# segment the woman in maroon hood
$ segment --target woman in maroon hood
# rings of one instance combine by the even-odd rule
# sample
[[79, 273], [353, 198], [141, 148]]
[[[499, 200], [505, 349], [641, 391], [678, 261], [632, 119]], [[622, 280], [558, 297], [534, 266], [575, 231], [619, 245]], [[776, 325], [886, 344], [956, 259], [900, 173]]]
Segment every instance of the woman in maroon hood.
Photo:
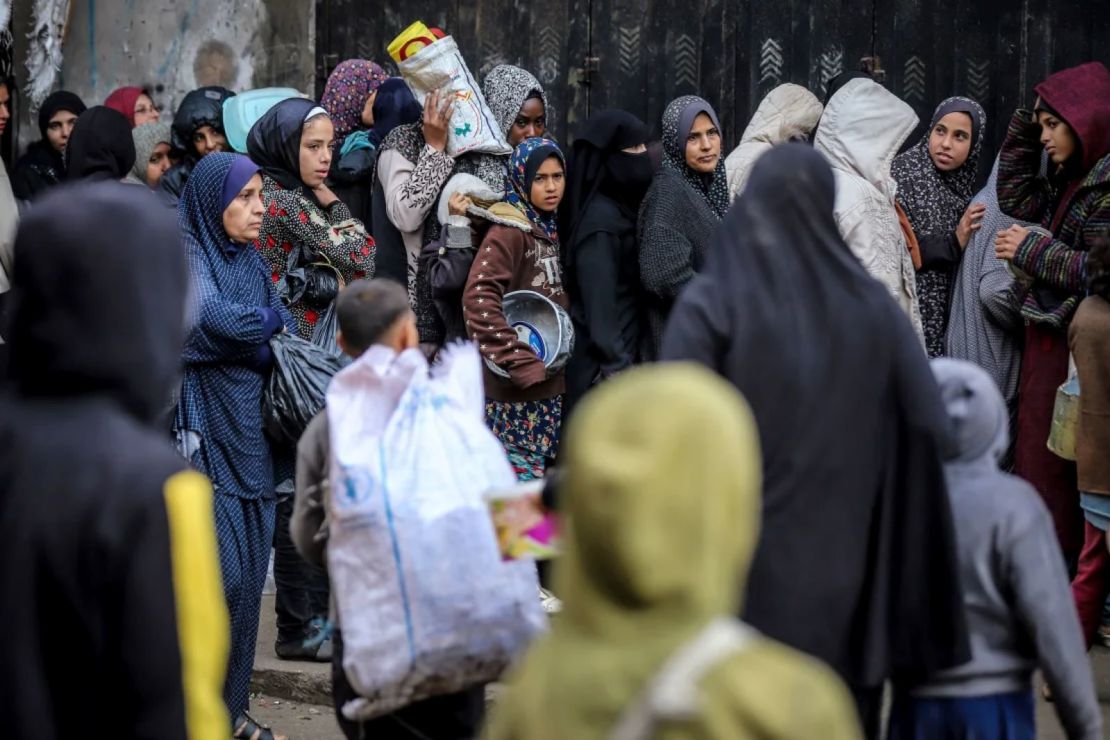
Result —
[[[1067, 328], [1086, 287], [1087, 254], [1094, 240], [1110, 233], [1110, 72], [1102, 63], [1092, 62], [1056, 73], [1034, 88], [1038, 98], [1033, 112], [1019, 108], [1012, 118], [1000, 156], [997, 196], [1003, 213], [1041, 225], [1028, 228], [1013, 226], [997, 235], [996, 254], [1021, 272], [1018, 284], [1024, 292], [1022, 313], [1027, 325], [1020, 377], [1015, 472], [1036, 486], [1052, 514], [1060, 544], [1069, 563], [1076, 561], [1083, 543], [1083, 519], [1079, 505], [1075, 464], [1056, 456], [1046, 448], [1057, 386], [1065, 381], [1068, 370]], [[1048, 157], [1047, 177], [1040, 177], [1042, 154]]]

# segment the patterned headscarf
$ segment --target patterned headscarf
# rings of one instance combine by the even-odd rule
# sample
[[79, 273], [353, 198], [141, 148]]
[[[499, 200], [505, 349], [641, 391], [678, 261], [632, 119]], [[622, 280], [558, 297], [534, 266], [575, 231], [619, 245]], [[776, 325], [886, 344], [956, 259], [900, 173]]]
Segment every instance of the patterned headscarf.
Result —
[[557, 156], [565, 169], [565, 156], [556, 143], [550, 140], [536, 137], [527, 139], [518, 145], [511, 156], [509, 165], [505, 178], [506, 201], [522, 212], [530, 222], [539, 228], [558, 245], [557, 217], [555, 213], [542, 213], [533, 207], [531, 201], [531, 191], [532, 183], [539, 168], [550, 156]]
[[704, 198], [718, 218], [723, 217], [730, 204], [724, 156], [720, 157], [714, 172], [710, 177], [694, 171], [686, 162], [686, 140], [693, 122], [698, 114], [705, 113], [711, 118], [715, 126], [720, 130], [718, 118], [712, 106], [702, 98], [695, 96], [682, 96], [669, 104], [664, 113], [662, 121], [663, 130], [662, 139], [664, 151], [663, 166], [681, 175], [688, 185]]
[[[891, 172], [898, 185], [897, 199], [904, 209], [917, 237], [954, 231], [975, 192], [975, 184], [987, 115], [978, 102], [965, 97], [952, 97], [941, 102], [934, 113], [929, 128], [918, 144], [895, 158]], [[965, 163], [956, 170], [944, 172], [937, 168], [929, 153], [929, 143], [932, 130], [940, 119], [953, 112], [966, 113], [972, 120], [972, 140], [969, 155]]]
[[372, 93], [388, 78], [388, 74], [376, 63], [359, 59], [351, 59], [340, 63], [329, 77], [319, 104], [329, 113], [335, 128], [336, 151], [340, 151], [346, 138], [351, 133], [363, 128], [362, 115], [366, 102]]

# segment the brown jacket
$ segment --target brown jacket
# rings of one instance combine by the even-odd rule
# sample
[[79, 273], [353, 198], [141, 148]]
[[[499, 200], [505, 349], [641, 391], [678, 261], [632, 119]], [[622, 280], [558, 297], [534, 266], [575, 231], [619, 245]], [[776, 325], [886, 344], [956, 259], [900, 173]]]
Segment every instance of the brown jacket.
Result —
[[563, 393], [565, 385], [562, 372], [550, 378], [543, 363], [526, 343], [520, 341], [502, 313], [502, 299], [505, 294], [520, 290], [531, 290], [547, 297], [564, 308], [568, 308], [568, 299], [563, 286], [558, 245], [536, 228], [529, 234], [519, 229], [495, 224], [489, 229], [478, 250], [463, 293], [463, 311], [468, 334], [479, 346], [482, 356], [494, 362], [511, 376], [507, 380], [484, 368], [486, 396], [492, 400], [516, 402], [548, 399]]
[[1110, 496], [1110, 302], [1100, 296], [1090, 296], [1081, 303], [1072, 321], [1069, 331], [1069, 344], [1077, 367], [1080, 389], [1080, 417], [1076, 443], [1079, 487], [1081, 491]]

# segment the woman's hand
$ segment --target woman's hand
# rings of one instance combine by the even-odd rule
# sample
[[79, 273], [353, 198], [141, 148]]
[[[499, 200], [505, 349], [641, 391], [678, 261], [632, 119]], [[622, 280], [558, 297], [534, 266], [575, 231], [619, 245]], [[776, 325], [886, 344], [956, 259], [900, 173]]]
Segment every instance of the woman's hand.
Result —
[[470, 198], [460, 192], [455, 192], [448, 201], [450, 215], [467, 217], [468, 213], [468, 209], [472, 202]]
[[448, 137], [448, 128], [455, 101], [449, 95], [446, 100], [442, 100], [438, 90], [427, 95], [425, 100], [422, 125], [424, 137], [427, 144], [437, 151], [441, 152], [445, 151]]
[[956, 229], [956, 236], [961, 249], [966, 249], [968, 243], [972, 235], [981, 228], [981, 221], [984, 216], [986, 208], [985, 204], [973, 203], [967, 209], [961, 218]]
[[322, 207], [327, 208], [335, 202], [339, 200], [332, 190], [326, 186], [327, 185], [322, 183], [313, 190]]
[[1029, 234], [1029, 230], [1016, 224], [1005, 230], [999, 231], [996, 237], [995, 249], [997, 258], [1003, 260], [1009, 261], [1013, 259], [1020, 245]]

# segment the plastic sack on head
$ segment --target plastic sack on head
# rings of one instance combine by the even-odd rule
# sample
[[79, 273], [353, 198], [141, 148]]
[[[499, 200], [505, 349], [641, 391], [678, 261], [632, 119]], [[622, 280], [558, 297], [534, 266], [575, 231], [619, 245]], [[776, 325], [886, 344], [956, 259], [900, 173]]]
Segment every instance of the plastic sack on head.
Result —
[[325, 407], [327, 386], [342, 366], [340, 359], [324, 349], [293, 334], [286, 332], [274, 336], [270, 341], [274, 363], [270, 378], [263, 395], [263, 422], [266, 433], [275, 442], [284, 447], [294, 449], [308, 424], [317, 413]]
[[[398, 69], [419, 103], [424, 106], [426, 96], [438, 89], [455, 102], [448, 129], [447, 154], [454, 157], [473, 152], [501, 155], [511, 154], [512, 150], [482, 94], [480, 86], [471, 73], [452, 36], [437, 38], [431, 35], [421, 40], [418, 51], [397, 61]], [[392, 49], [408, 34], [412, 33], [415, 23], [391, 44]]]
[[374, 347], [336, 376], [326, 395], [331, 439], [328, 566], [343, 632], [344, 672], [360, 697], [341, 708], [354, 721], [377, 717], [420, 700], [495, 680], [545, 627], [534, 562], [503, 561], [483, 493], [515, 485], [515, 477], [499, 442], [485, 426], [481, 365], [476, 347], [468, 344], [449, 346], [433, 373], [418, 349], [396, 354], [384, 347]]

